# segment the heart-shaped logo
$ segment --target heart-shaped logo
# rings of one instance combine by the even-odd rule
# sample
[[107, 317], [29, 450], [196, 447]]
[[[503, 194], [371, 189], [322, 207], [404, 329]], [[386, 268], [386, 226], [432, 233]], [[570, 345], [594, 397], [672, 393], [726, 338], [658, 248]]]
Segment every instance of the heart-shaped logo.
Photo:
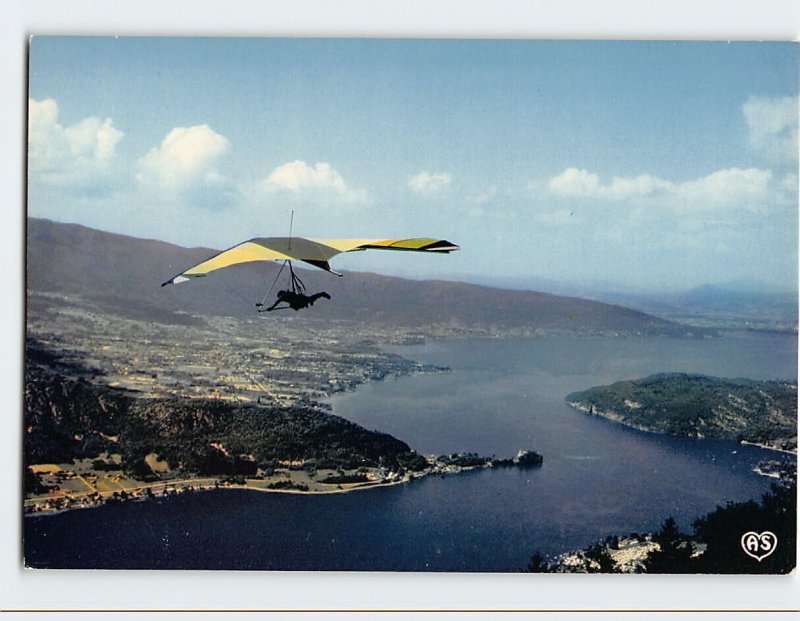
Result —
[[777, 536], [768, 530], [761, 533], [750, 531], [742, 535], [741, 540], [741, 546], [744, 552], [759, 562], [773, 553], [777, 547], [778, 541]]

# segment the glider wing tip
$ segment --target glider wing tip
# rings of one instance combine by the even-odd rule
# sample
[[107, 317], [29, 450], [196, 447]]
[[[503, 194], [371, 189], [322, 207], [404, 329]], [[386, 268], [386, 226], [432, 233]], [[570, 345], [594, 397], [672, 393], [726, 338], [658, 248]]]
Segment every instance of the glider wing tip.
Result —
[[431, 248], [432, 251], [437, 252], [448, 254], [455, 251], [458, 251], [462, 248], [458, 245], [453, 243], [446, 240], [442, 240], [436, 244]]
[[190, 279], [186, 277], [181, 275], [178, 275], [168, 280], [161, 284], [161, 287], [172, 284], [177, 284], [182, 282], [186, 282]]

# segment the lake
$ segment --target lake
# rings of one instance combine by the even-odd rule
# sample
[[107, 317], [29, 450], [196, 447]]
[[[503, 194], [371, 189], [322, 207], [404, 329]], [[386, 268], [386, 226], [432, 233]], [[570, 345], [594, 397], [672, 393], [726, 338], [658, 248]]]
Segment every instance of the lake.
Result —
[[533, 449], [545, 456], [542, 468], [487, 470], [419, 480], [406, 485], [325, 496], [267, 494], [237, 490], [213, 491], [25, 519], [25, 561], [34, 566], [74, 567], [430, 571], [519, 571], [535, 551], [550, 555], [585, 546], [609, 535], [653, 531], [671, 514], [686, 531], [694, 518], [726, 502], [757, 498], [769, 488], [770, 480], [752, 473], [755, 463], [776, 453], [723, 441], [672, 438], [637, 432], [572, 409], [563, 400], [569, 392], [658, 372], [694, 372], [729, 378], [797, 379], [797, 337], [763, 333], [730, 333], [715, 339], [562, 336], [530, 339], [456, 340], [393, 349], [399, 354], [426, 363], [450, 367], [451, 372], [412, 376], [366, 385], [331, 399], [334, 413], [367, 427], [391, 433], [422, 453], [473, 452], [507, 458], [521, 449]]

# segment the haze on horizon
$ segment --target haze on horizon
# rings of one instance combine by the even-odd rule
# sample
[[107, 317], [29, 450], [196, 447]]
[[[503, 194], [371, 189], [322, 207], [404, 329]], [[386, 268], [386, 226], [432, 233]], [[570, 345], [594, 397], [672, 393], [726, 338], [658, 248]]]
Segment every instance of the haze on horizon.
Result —
[[463, 247], [448, 258], [371, 253], [338, 257], [336, 268], [432, 278], [457, 278], [480, 282], [601, 282], [623, 287], [674, 290], [707, 283], [752, 282], [787, 291], [796, 288], [798, 247], [798, 46], [791, 43], [184, 38], [34, 37], [30, 44], [29, 105], [28, 215], [192, 246], [224, 248], [254, 236], [287, 236], [294, 211], [293, 234], [311, 237], [441, 236]]

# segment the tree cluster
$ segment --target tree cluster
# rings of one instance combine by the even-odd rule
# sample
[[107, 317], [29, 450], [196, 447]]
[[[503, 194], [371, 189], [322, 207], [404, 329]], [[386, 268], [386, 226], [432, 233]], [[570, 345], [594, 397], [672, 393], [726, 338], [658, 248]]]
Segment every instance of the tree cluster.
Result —
[[[660, 530], [652, 536], [658, 548], [649, 552], [643, 563], [643, 572], [658, 574], [787, 574], [795, 568], [796, 549], [797, 499], [796, 481], [783, 485], [773, 485], [760, 501], [732, 502], [696, 519], [692, 524], [694, 535], [683, 534], [672, 516], [664, 520]], [[614, 573], [619, 571], [609, 551], [614, 549], [614, 541], [610, 537], [605, 544], [597, 543], [577, 554], [584, 564], [573, 571]], [[741, 547], [741, 536], [748, 532], [762, 533], [767, 530], [776, 536], [778, 544], [773, 553], [759, 560], [746, 554]], [[534, 573], [546, 573], [566, 570], [557, 561], [548, 559], [537, 550], [524, 571]]]

